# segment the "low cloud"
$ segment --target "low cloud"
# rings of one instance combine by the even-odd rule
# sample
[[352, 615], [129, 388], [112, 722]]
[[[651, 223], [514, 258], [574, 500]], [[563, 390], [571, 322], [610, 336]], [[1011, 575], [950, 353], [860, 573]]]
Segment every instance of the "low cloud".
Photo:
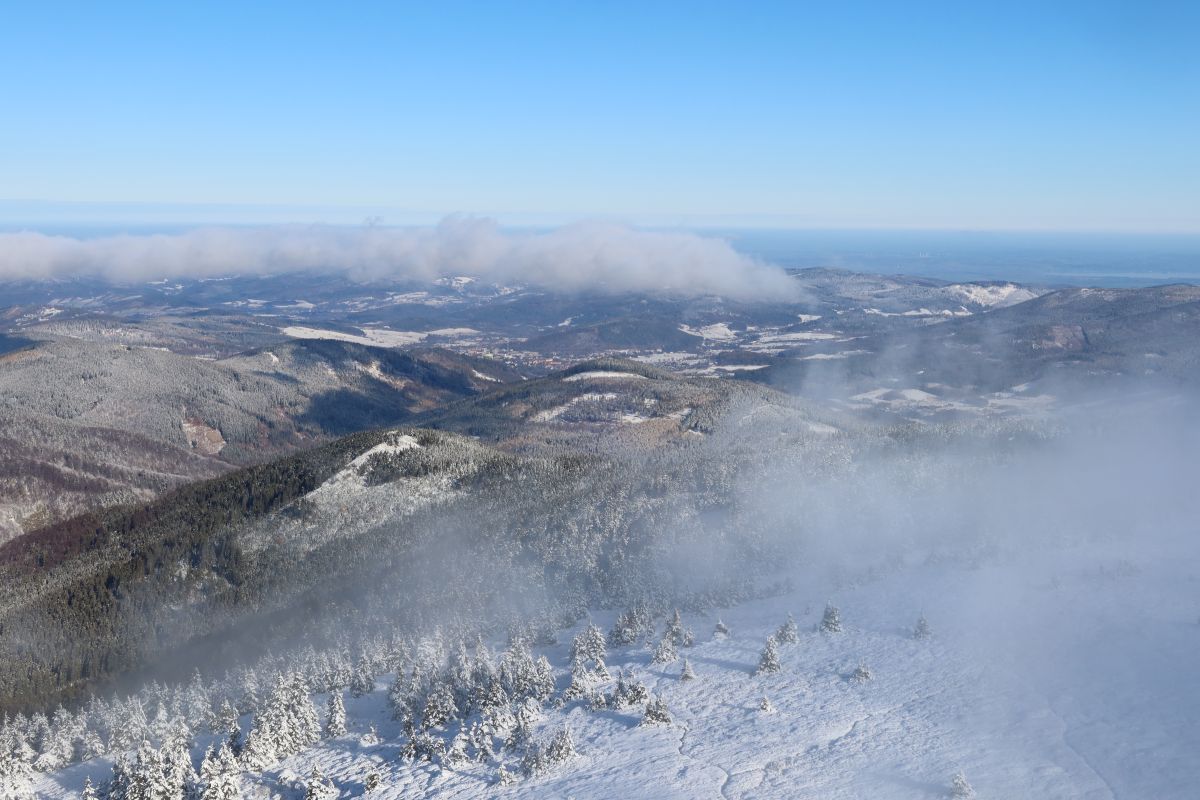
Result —
[[201, 228], [178, 234], [124, 235], [81, 239], [30, 232], [0, 234], [0, 280], [45, 279], [96, 275], [117, 282], [243, 274], [342, 271], [353, 280], [395, 279], [432, 280], [443, 276], [470, 275], [493, 281], [524, 283], [563, 291], [657, 291], [691, 295], [718, 294], [738, 299], [794, 299], [798, 294], [794, 284], [781, 269], [738, 253], [724, 240], [683, 232], [645, 231], [608, 223], [583, 223], [537, 233], [503, 231], [493, 219], [452, 216], [429, 228], [278, 226], [250, 228]]

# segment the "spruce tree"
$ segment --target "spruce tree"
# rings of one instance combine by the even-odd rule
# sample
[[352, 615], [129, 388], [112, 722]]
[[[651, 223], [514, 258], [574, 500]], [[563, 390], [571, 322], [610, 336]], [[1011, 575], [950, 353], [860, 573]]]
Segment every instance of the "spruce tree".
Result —
[[668, 708], [660, 696], [652, 696], [644, 711], [640, 724], [644, 726], [663, 725], [667, 725], [671, 724], [671, 717]]
[[329, 780], [325, 777], [317, 766], [314, 766], [306, 785], [305, 800], [334, 800], [338, 795], [337, 791]]
[[695, 675], [689, 661], [685, 658], [681, 669], [680, 680], [685, 682], [690, 681], [695, 679]]
[[781, 664], [779, 658], [778, 646], [774, 636], [769, 636], [763, 650], [760, 655], [760, 659], [755, 674], [763, 674], [776, 673], [781, 670]]
[[33, 771], [31, 766], [28, 762], [4, 748], [0, 753], [0, 800], [33, 800]]
[[201, 768], [201, 781], [203, 785], [202, 800], [241, 800], [241, 768], [234, 754], [227, 744], [223, 744], [214, 754], [210, 749]]
[[839, 611], [837, 607], [827, 604], [821, 624], [821, 630], [825, 632], [832, 633], [842, 632], [842, 628]]
[[726, 624], [720, 619], [717, 620], [714, 630], [714, 634], [717, 635], [727, 637], [731, 631]]
[[759, 706], [759, 711], [763, 713], [773, 713], [777, 710], [775, 708], [767, 696], [763, 696], [760, 701]]
[[921, 614], [917, 621], [913, 631], [913, 636], [915, 639], [922, 640], [930, 638], [932, 632], [928, 622], [924, 614]]
[[329, 694], [324, 732], [325, 736], [329, 738], [335, 738], [345, 735], [347, 731], [346, 724], [346, 712], [340, 689], [334, 689]]
[[868, 666], [861, 661], [854, 671], [851, 676], [851, 680], [857, 683], [863, 683], [871, 680], [873, 676]]
[[656, 664], [664, 664], [673, 662], [678, 658], [677, 653], [673, 639], [669, 635], [665, 635], [659, 643], [654, 652], [652, 658], [651, 663]]
[[664, 638], [669, 638], [676, 647], [691, 647], [694, 643], [694, 635], [691, 630], [685, 627], [679, 610], [675, 609], [673, 615], [667, 622], [664, 632]]
[[373, 792], [380, 786], [381, 778], [378, 771], [372, 768], [365, 775], [363, 784], [365, 794], [369, 794]]
[[782, 644], [793, 643], [798, 642], [798, 629], [794, 617], [789, 613], [785, 622], [781, 625], [776, 634], [777, 641]]

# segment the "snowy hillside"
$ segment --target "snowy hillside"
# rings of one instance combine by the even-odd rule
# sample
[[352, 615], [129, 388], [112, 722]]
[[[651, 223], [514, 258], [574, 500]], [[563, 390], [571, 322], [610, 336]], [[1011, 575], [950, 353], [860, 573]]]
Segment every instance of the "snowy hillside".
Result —
[[[624, 670], [667, 704], [670, 724], [642, 725], [645, 702], [593, 711], [586, 698], [562, 702], [570, 663], [567, 644], [583, 625], [561, 632], [557, 646], [540, 647], [556, 670], [556, 695], [540, 705], [532, 725], [536, 742], [568, 729], [577, 754], [531, 778], [521, 775], [522, 746], [503, 748], [481, 761], [469, 745], [461, 762], [443, 756], [430, 763], [403, 758], [405, 735], [387, 703], [394, 674], [375, 675], [374, 690], [357, 698], [345, 692], [348, 734], [326, 739], [242, 781], [247, 796], [302, 797], [314, 765], [347, 797], [359, 796], [370, 771], [381, 779], [371, 797], [647, 797], [930, 798], [950, 796], [952, 775], [961, 770], [982, 798], [1188, 798], [1197, 778], [1191, 756], [1199, 743], [1194, 718], [1200, 707], [1185, 668], [1200, 652], [1196, 618], [1170, 602], [1200, 565], [1153, 557], [1140, 564], [1064, 550], [1074, 567], [1031, 573], [1028, 563], [922, 565], [836, 585], [820, 575], [797, 576], [805, 589], [711, 613], [682, 615], [697, 640], [667, 663], [651, 663], [654, 643], [608, 648], [605, 665], [614, 677]], [[99, 759], [38, 780], [40, 797], [75, 797], [85, 776], [106, 781], [111, 762]], [[765, 642], [786, 622], [789, 611], [797, 613], [798, 640], [778, 644], [779, 672], [755, 674]], [[826, 596], [840, 607], [841, 632], [818, 631]], [[438, 727], [447, 742], [479, 720], [476, 715]], [[912, 630], [923, 609], [931, 627], [930, 638], [916, 638]], [[510, 786], [497, 784], [502, 764], [516, 776]], [[614, 682], [596, 679], [589, 690], [611, 692]], [[615, 615], [598, 613], [592, 618], [607, 630]], [[198, 760], [210, 737], [201, 736], [192, 755]], [[696, 678], [679, 679], [685, 658]], [[991, 605], [997, 586], [1005, 586], [1005, 599]], [[719, 618], [729, 627], [727, 636], [713, 632]], [[320, 693], [312, 701], [324, 710], [329, 696]], [[870, 677], [854, 675], [862, 665]]]

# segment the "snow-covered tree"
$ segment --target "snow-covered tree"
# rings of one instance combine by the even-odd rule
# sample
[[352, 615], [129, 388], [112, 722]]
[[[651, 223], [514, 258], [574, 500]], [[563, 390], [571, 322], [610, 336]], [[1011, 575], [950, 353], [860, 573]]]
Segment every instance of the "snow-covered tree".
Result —
[[241, 800], [240, 766], [234, 754], [226, 742], [216, 751], [209, 750], [201, 766], [200, 778], [203, 785], [202, 800]]
[[717, 620], [714, 630], [714, 634], [717, 635], [727, 637], [731, 631], [726, 624], [720, 619]]
[[781, 668], [778, 649], [778, 645], [773, 635], [768, 637], [760, 656], [759, 662], [756, 669], [756, 674], [766, 674], [779, 672]]
[[373, 768], [368, 770], [364, 778], [363, 785], [365, 794], [369, 794], [375, 791], [381, 785], [381, 778], [379, 772]]
[[545, 753], [546, 760], [550, 766], [561, 764], [575, 757], [577, 753], [569, 727], [563, 727], [554, 736], [547, 747]]
[[675, 609], [674, 613], [672, 618], [668, 620], [664, 633], [664, 639], [670, 639], [672, 643], [675, 647], [691, 647], [694, 643], [694, 635], [692, 631], [684, 626], [679, 609]]
[[651, 663], [658, 664], [664, 664], [674, 662], [677, 658], [677, 651], [673, 640], [669, 635], [665, 635], [656, 648], [652, 656]]
[[820, 627], [822, 631], [832, 633], [841, 632], [842, 628], [839, 611], [837, 607], [827, 604]]
[[671, 724], [671, 718], [669, 710], [664, 700], [659, 696], [652, 696], [644, 711], [640, 724], [644, 726], [659, 725], [667, 725]]
[[594, 624], [590, 624], [573, 639], [569, 655], [572, 660], [578, 658], [585, 664], [589, 663], [603, 667], [607, 655], [606, 644], [604, 635], [600, 628]]
[[612, 705], [618, 708], [639, 705], [649, 700], [649, 693], [645, 685], [633, 678], [632, 673], [624, 672], [618, 676], [617, 683], [613, 693], [613, 701]]
[[352, 697], [359, 698], [374, 691], [375, 685], [374, 676], [369, 672], [364, 664], [360, 664], [358, 669], [354, 670], [351, 679], [349, 687]]
[[31, 765], [25, 760], [12, 752], [6, 747], [0, 753], [0, 800], [32, 800], [34, 795], [32, 786], [33, 772]]
[[689, 661], [685, 658], [681, 669], [680, 680], [686, 682], [695, 679], [695, 674], [691, 666]]
[[516, 783], [519, 779], [517, 774], [509, 770], [506, 766], [501, 764], [497, 772], [497, 783], [502, 786], [508, 786]]
[[951, 796], [957, 800], [972, 798], [976, 796], [973, 788], [967, 780], [963, 772], [961, 770], [952, 777], [951, 792]]
[[327, 704], [326, 719], [324, 729], [325, 737], [334, 738], [345, 735], [347, 731], [346, 724], [346, 712], [340, 689], [335, 689], [330, 692]]
[[262, 771], [281, 758], [286, 757], [315, 742], [320, 738], [320, 725], [317, 712], [310, 699], [306, 681], [298, 673], [291, 676], [281, 676], [263, 709], [255, 718], [241, 755], [244, 764], [252, 771]]
[[318, 767], [314, 766], [307, 781], [305, 795], [305, 800], [336, 800], [338, 792], [331, 782], [326, 778]]
[[775, 635], [776, 640], [782, 644], [794, 643], [798, 641], [798, 629], [794, 617], [789, 613], [786, 620], [780, 627]]
[[913, 637], [919, 640], [928, 639], [932, 634], [930, 626], [924, 614], [921, 614], [916, 623], [913, 630]]
[[868, 666], [865, 663], [861, 662], [859, 664], [851, 675], [851, 680], [858, 683], [863, 683], [871, 680], [873, 676]]
[[439, 682], [427, 698], [421, 717], [421, 724], [427, 729], [441, 727], [457, 716], [457, 707], [452, 689], [445, 682]]
[[85, 777], [85, 781], [81, 790], [80, 799], [83, 800], [99, 800], [99, 793], [96, 787], [92, 782], [90, 777]]
[[776, 709], [767, 696], [763, 696], [760, 701], [759, 706], [759, 711], [763, 713], [774, 713]]

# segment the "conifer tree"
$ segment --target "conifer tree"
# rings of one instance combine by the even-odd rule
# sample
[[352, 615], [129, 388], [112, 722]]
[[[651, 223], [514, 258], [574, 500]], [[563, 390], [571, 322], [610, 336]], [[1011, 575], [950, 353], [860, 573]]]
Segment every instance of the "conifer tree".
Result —
[[775, 637], [779, 643], [783, 644], [790, 643], [794, 643], [798, 641], [798, 629], [794, 617], [789, 613], [786, 621], [780, 627], [777, 632]]
[[330, 781], [325, 777], [317, 766], [314, 766], [306, 785], [305, 800], [333, 800], [337, 797], [338, 793]]
[[658, 696], [652, 696], [644, 712], [640, 725], [646, 726], [659, 725], [667, 725], [671, 724], [671, 719], [669, 710], [662, 698]]
[[234, 754], [227, 744], [223, 743], [215, 753], [210, 749], [201, 767], [201, 781], [203, 785], [202, 800], [242, 800], [240, 775], [241, 769]]
[[842, 631], [842, 627], [838, 608], [827, 603], [821, 624], [821, 630], [828, 633], [836, 633]]
[[652, 656], [651, 663], [656, 664], [664, 664], [673, 662], [678, 658], [674, 642], [669, 634], [664, 636], [657, 646]]
[[681, 669], [680, 680], [685, 682], [690, 681], [695, 679], [695, 674], [691, 666], [689, 661], [685, 658]]
[[714, 634], [725, 637], [729, 636], [730, 630], [726, 624], [719, 618], [714, 629]]
[[673, 616], [668, 622], [664, 634], [664, 639], [669, 638], [675, 647], [691, 647], [694, 643], [694, 635], [691, 630], [686, 628], [683, 623], [679, 609], [675, 609]]
[[555, 735], [547, 747], [545, 753], [546, 762], [551, 766], [564, 763], [577, 755], [572, 736], [568, 727], [562, 727]]
[[921, 614], [914, 627], [913, 636], [915, 639], [922, 640], [930, 638], [932, 634], [929, 624], [924, 614]]
[[33, 800], [33, 771], [31, 765], [25, 760], [12, 752], [7, 747], [0, 751], [0, 800]]
[[767, 696], [763, 696], [760, 701], [759, 706], [759, 711], [763, 713], [773, 713], [777, 710], [775, 708]]
[[868, 666], [861, 661], [854, 671], [851, 676], [851, 680], [857, 683], [863, 683], [871, 680], [873, 676]]
[[346, 712], [340, 689], [335, 689], [330, 692], [327, 704], [326, 719], [324, 730], [324, 735], [329, 738], [335, 738], [346, 734]]
[[779, 672], [781, 668], [781, 664], [779, 658], [778, 646], [774, 636], [769, 636], [760, 657], [758, 665], [756, 669], [756, 674], [766, 674]]
[[[85, 777], [85, 781], [80, 794], [81, 800], [99, 800], [99, 794], [97, 789], [92, 782], [90, 777]], [[0, 798], [4, 798], [5, 800], [9, 800], [8, 796], [0, 792]]]
[[379, 772], [373, 768], [368, 770], [364, 778], [364, 794], [371, 794], [380, 786], [381, 780]]

